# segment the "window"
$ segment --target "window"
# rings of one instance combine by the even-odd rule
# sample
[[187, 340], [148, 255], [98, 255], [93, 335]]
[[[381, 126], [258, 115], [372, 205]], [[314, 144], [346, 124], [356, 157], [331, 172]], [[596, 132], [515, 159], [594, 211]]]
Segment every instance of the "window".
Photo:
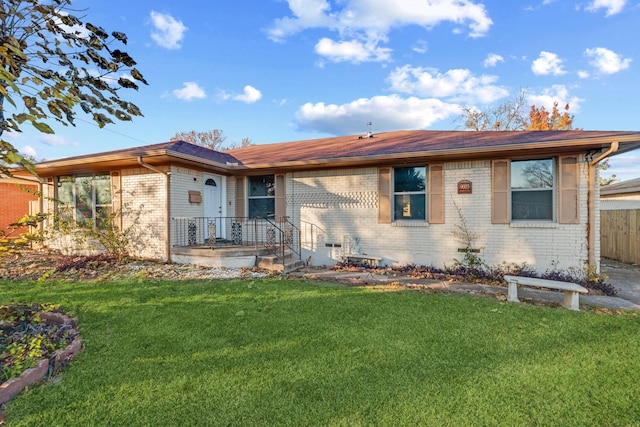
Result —
[[425, 167], [378, 167], [378, 216], [377, 223], [382, 224], [393, 224], [397, 226], [425, 226], [429, 224], [445, 224], [444, 205], [444, 179], [445, 171], [444, 164], [433, 163]]
[[393, 210], [394, 214], [393, 221], [404, 220], [426, 220], [426, 167], [396, 167], [393, 171], [393, 202], [394, 206]]
[[492, 161], [491, 202], [492, 211], [491, 220], [493, 224], [508, 224], [513, 222], [534, 221], [552, 221], [562, 224], [580, 224], [580, 184], [581, 178], [580, 173], [581, 167], [580, 156], [571, 154], [554, 158], [527, 160], [516, 160], [500, 159]]
[[275, 182], [274, 175], [265, 175], [261, 176], [253, 176], [248, 178], [249, 183], [248, 204], [248, 213], [250, 218], [261, 217], [273, 218], [275, 214]]
[[538, 159], [534, 160], [512, 161], [510, 173], [511, 181], [511, 219], [515, 221], [520, 220], [537, 220], [554, 221], [554, 211], [553, 206], [555, 182], [554, 175], [554, 163], [553, 159]]
[[110, 178], [108, 173], [86, 175], [61, 176], [57, 178], [57, 205], [56, 209], [61, 219], [69, 221], [75, 221], [81, 224], [94, 226], [98, 223], [108, 217], [112, 210], [112, 200]]

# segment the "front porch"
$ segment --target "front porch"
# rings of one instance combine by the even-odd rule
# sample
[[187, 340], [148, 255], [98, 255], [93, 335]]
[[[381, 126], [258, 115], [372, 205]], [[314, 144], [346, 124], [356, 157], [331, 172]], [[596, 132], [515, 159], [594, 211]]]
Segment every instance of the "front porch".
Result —
[[263, 268], [279, 272], [290, 272], [305, 265], [301, 260], [301, 231], [286, 218], [276, 221], [269, 218], [223, 217], [173, 217], [172, 222], [173, 235], [171, 251], [172, 260], [177, 263], [198, 265], [221, 268]]

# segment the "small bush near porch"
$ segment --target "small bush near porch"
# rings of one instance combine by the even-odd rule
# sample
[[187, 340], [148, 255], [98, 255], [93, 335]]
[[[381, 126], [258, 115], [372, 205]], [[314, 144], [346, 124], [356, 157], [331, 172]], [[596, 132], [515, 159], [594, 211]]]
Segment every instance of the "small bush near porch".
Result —
[[571, 311], [526, 305], [514, 305], [468, 295], [426, 294], [406, 290], [357, 288], [292, 280], [166, 281], [132, 280], [113, 282], [0, 282], [0, 303], [19, 301], [55, 303], [78, 318], [85, 348], [62, 375], [17, 397], [5, 408], [8, 426], [194, 425], [636, 425], [640, 420], [640, 316], [634, 313], [618, 314]]

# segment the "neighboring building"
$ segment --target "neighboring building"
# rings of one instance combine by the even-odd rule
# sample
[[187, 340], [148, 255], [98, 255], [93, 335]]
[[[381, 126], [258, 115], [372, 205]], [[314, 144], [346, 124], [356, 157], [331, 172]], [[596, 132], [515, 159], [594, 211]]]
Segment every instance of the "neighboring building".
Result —
[[640, 178], [638, 178], [604, 186], [600, 188], [600, 216], [601, 226], [600, 230], [601, 242], [601, 257], [633, 264], [640, 264]]
[[629, 180], [608, 185], [600, 188], [601, 210], [613, 210], [636, 209], [640, 209], [640, 178], [638, 178]]
[[32, 215], [40, 213], [38, 192], [39, 188], [39, 184], [35, 179], [21, 178], [10, 178], [3, 176], [0, 179], [0, 211], [0, 236], [16, 237], [23, 233], [28, 231], [28, 227], [17, 228], [9, 226], [27, 215]]
[[[466, 245], [459, 237], [464, 230], [486, 264], [525, 263], [537, 269], [583, 267], [587, 263], [599, 268], [599, 199], [595, 164], [610, 155], [640, 148], [640, 132], [559, 131], [527, 132], [401, 131], [357, 136], [349, 136], [246, 147], [220, 153], [184, 142], [173, 142], [38, 163], [37, 173], [43, 178], [44, 212], [61, 212], [62, 203], [74, 209], [62, 214], [91, 221], [105, 212], [123, 210], [118, 224], [123, 227], [135, 226], [132, 255], [184, 261], [182, 246], [223, 241], [249, 241], [252, 233], [257, 236], [264, 220], [249, 222], [253, 217], [286, 218], [300, 235], [301, 257], [314, 265], [332, 264], [353, 253], [379, 260], [383, 264], [416, 264], [440, 266], [452, 264]], [[264, 230], [266, 242], [273, 238], [273, 228]]]

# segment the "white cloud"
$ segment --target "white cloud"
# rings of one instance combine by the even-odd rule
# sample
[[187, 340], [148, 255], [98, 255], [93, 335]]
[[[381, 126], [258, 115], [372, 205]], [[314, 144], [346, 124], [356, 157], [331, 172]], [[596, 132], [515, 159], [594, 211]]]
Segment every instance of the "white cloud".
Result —
[[406, 66], [402, 66], [392, 71], [389, 77], [392, 91], [427, 97], [449, 98], [453, 102], [471, 103], [473, 102], [490, 103], [508, 95], [508, 91], [502, 87], [495, 85], [498, 77], [487, 75], [476, 76], [466, 69], [453, 69], [441, 74], [438, 69]]
[[421, 99], [414, 97], [404, 98], [397, 95], [379, 96], [369, 98], [362, 98], [343, 105], [319, 103], [307, 103], [300, 107], [295, 116], [298, 128], [302, 130], [311, 130], [339, 135], [363, 133], [366, 129], [366, 123], [371, 122], [375, 123], [375, 131], [388, 131], [402, 129], [421, 129], [426, 128], [438, 121], [460, 113], [460, 106], [455, 104], [448, 104], [436, 99]]
[[537, 75], [561, 75], [566, 73], [562, 66], [562, 60], [554, 53], [543, 51], [541, 51], [539, 58], [533, 61], [531, 69]]
[[428, 50], [428, 42], [424, 40], [418, 40], [412, 48], [413, 51], [417, 53], [423, 54], [427, 52]]
[[171, 92], [177, 98], [183, 100], [190, 101], [194, 99], [201, 99], [206, 98], [206, 94], [203, 88], [200, 87], [197, 83], [193, 82], [183, 82], [183, 89], [176, 89]]
[[329, 14], [324, 12], [329, 12], [331, 7], [326, 0], [288, 0], [289, 7], [294, 17], [287, 17], [276, 19], [273, 25], [268, 31], [269, 38], [275, 41], [281, 41], [288, 36], [299, 32], [309, 28], [317, 28], [326, 27], [333, 28], [335, 25], [334, 17], [329, 16]]
[[495, 67], [499, 62], [504, 62], [504, 58], [500, 55], [492, 53], [490, 53], [487, 57], [483, 63], [484, 68]]
[[10, 131], [12, 130], [7, 130], [2, 133], [2, 137], [8, 139], [12, 141], [18, 141], [22, 139], [23, 139], [24, 134], [20, 132]]
[[221, 101], [225, 101], [231, 99], [232, 97], [232, 95], [227, 92], [223, 90], [218, 90], [216, 96], [217, 99]]
[[282, 41], [292, 35], [308, 29], [324, 29], [340, 33], [340, 41], [329, 43], [321, 40], [318, 44], [322, 47], [329, 49], [329, 53], [335, 53], [340, 48], [347, 51], [340, 54], [339, 58], [352, 58], [347, 55], [352, 49], [356, 59], [368, 51], [370, 55], [363, 57], [368, 60], [379, 61], [392, 51], [378, 47], [379, 43], [387, 41], [387, 36], [391, 29], [407, 26], [416, 25], [429, 29], [439, 24], [447, 22], [454, 24], [454, 32], [460, 33], [462, 28], [468, 28], [468, 32], [471, 37], [480, 37], [486, 35], [493, 23], [483, 4], [470, 0], [441, 0], [437, 1], [423, 0], [400, 1], [378, 0], [345, 0], [331, 4], [328, 0], [286, 0], [293, 15], [275, 20], [267, 32], [269, 38], [275, 41]]
[[44, 143], [45, 145], [52, 146], [65, 146], [70, 145], [66, 138], [62, 136], [54, 134], [44, 134], [40, 136], [40, 142]]
[[150, 15], [153, 26], [155, 30], [151, 34], [151, 38], [160, 46], [169, 49], [179, 49], [181, 46], [181, 42], [184, 37], [184, 33], [188, 29], [182, 22], [177, 20], [168, 14], [151, 11]]
[[636, 178], [640, 176], [640, 150], [634, 150], [634, 151], [620, 155], [611, 156], [609, 162], [610, 167], [606, 172], [601, 174], [605, 176], [610, 176], [614, 173], [620, 181], [623, 181]]
[[598, 47], [599, 48], [587, 49], [585, 51], [585, 56], [593, 59], [589, 63], [597, 68], [599, 72], [606, 74], [613, 74], [628, 68], [633, 60], [629, 58], [625, 58], [606, 48]]
[[587, 71], [583, 70], [579, 70], [578, 73], [579, 78], [584, 79], [586, 79], [590, 77], [590, 73]]
[[574, 96], [570, 96], [568, 89], [563, 85], [553, 85], [552, 87], [544, 89], [541, 93], [537, 94], [531, 93], [527, 94], [527, 100], [530, 105], [535, 105], [538, 107], [544, 107], [547, 111], [551, 111], [555, 102], [557, 102], [561, 113], [564, 112], [565, 105], [569, 104], [570, 108], [569, 113], [574, 114], [579, 112], [581, 102], [585, 100]]
[[322, 38], [315, 46], [316, 53], [334, 62], [351, 62], [356, 63], [372, 61], [390, 61], [392, 49], [380, 47], [375, 41], [369, 41], [363, 42], [356, 40], [336, 42], [328, 38]]
[[[64, 31], [71, 34], [75, 34], [81, 38], [87, 39], [90, 37], [91, 33], [85, 26], [76, 24], [71, 26], [62, 23], [62, 19], [55, 17], [54, 20], [57, 25]], [[68, 12], [60, 10], [58, 13], [62, 16], [68, 16], [69, 14]], [[58, 37], [61, 41], [64, 40], [62, 37]]]
[[601, 9], [606, 9], [606, 16], [611, 16], [620, 13], [623, 9], [626, 4], [627, 0], [593, 0], [584, 10], [595, 12]]
[[29, 145], [27, 145], [19, 149], [19, 153], [24, 156], [28, 157], [32, 157], [35, 158], [37, 154], [34, 148]]
[[234, 100], [246, 103], [251, 104], [256, 102], [262, 98], [262, 93], [257, 89], [249, 85], [245, 85], [243, 94], [234, 96], [231, 98]]

